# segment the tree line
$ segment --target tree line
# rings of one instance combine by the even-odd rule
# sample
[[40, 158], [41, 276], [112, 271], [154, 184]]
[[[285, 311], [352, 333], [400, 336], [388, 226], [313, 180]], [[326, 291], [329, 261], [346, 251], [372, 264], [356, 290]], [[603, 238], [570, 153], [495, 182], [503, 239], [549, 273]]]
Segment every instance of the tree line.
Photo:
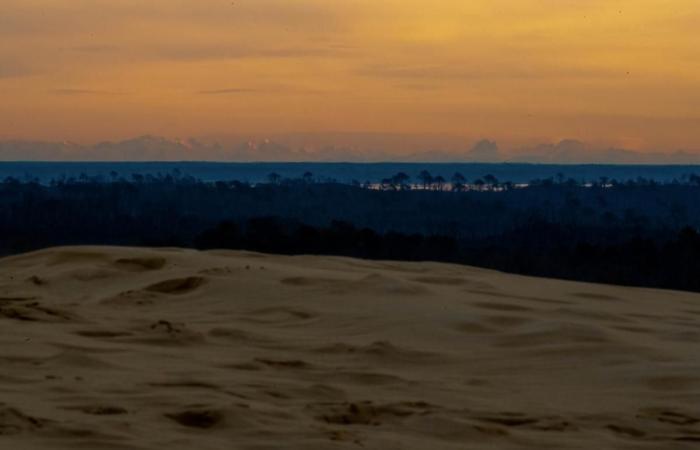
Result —
[[348, 185], [314, 178], [311, 173], [294, 180], [278, 178], [254, 185], [237, 181], [204, 182], [180, 173], [123, 177], [115, 173], [105, 180], [86, 177], [55, 180], [45, 185], [32, 180], [6, 179], [0, 183], [0, 252], [5, 255], [58, 245], [94, 244], [244, 249], [278, 253], [332, 254], [383, 259], [444, 261], [487, 267], [516, 273], [580, 280], [700, 291], [700, 248], [696, 231], [700, 228], [700, 178], [690, 178], [679, 182], [659, 183], [643, 180], [625, 184], [603, 179], [595, 183], [574, 183], [565, 178], [534, 182], [517, 189], [484, 175], [484, 189], [445, 190], [430, 188], [426, 176], [424, 189], [366, 189], [362, 183]]

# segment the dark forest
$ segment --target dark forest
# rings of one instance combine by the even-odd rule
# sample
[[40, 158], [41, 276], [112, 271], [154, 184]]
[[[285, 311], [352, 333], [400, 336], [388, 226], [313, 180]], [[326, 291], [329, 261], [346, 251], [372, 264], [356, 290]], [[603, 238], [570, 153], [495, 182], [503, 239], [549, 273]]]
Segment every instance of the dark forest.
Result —
[[157, 176], [133, 175], [125, 179], [116, 174], [108, 181], [86, 177], [57, 180], [47, 184], [9, 178], [0, 183], [0, 252], [6, 255], [59, 245], [107, 245], [243, 249], [270, 253], [339, 255], [373, 259], [449, 262], [496, 269], [519, 274], [626, 285], [700, 291], [700, 184], [697, 176], [663, 184], [644, 179], [620, 183], [605, 178], [585, 185], [565, 179], [534, 180], [524, 187], [487, 176], [468, 182], [457, 173], [450, 181], [427, 174], [412, 182], [403, 173], [386, 178], [380, 185], [366, 186], [314, 181], [312, 174], [285, 180], [272, 173], [268, 182], [255, 185], [239, 182], [205, 182], [176, 173]]

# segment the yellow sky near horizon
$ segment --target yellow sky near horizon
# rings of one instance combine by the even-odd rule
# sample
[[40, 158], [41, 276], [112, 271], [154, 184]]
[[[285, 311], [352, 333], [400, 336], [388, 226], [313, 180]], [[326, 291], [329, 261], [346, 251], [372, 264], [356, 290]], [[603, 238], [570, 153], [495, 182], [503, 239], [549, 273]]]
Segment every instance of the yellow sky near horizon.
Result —
[[147, 133], [175, 137], [261, 132], [320, 132], [435, 133], [512, 142], [546, 142], [569, 138], [646, 150], [700, 149], [700, 3], [696, 0], [433, 0], [148, 0], [3, 0], [0, 17], [0, 137], [89, 141], [124, 138]]

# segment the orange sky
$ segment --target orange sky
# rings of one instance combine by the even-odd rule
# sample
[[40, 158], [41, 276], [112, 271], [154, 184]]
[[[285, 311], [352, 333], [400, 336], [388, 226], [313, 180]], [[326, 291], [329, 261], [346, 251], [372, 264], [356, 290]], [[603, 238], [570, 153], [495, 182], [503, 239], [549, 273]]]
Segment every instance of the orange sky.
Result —
[[336, 132], [438, 133], [519, 143], [556, 141], [565, 138], [623, 146], [635, 149], [700, 150], [700, 1], [692, 0], [262, 0], [3, 0], [0, 11], [0, 138], [67, 139], [83, 142], [124, 138], [147, 133], [175, 137], [245, 133]]

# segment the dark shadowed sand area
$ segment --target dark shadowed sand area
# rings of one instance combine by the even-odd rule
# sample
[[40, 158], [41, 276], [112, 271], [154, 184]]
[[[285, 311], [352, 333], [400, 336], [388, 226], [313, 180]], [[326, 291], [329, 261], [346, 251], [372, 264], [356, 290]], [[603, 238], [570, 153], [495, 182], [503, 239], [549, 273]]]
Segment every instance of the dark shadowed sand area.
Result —
[[0, 260], [0, 448], [93, 449], [353, 449], [692, 449], [700, 447], [700, 295], [536, 279], [453, 265], [426, 263], [371, 262], [332, 257], [280, 257], [241, 252], [200, 252], [185, 250], [78, 247], [52, 249]]

